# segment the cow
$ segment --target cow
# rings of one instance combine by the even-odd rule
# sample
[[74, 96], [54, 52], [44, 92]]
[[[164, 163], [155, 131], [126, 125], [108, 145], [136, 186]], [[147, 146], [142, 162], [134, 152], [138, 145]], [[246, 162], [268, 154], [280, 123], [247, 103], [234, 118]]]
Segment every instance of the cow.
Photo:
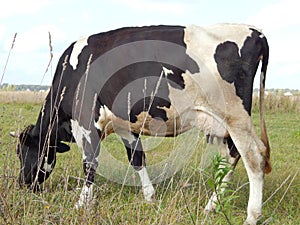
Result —
[[[128, 160], [137, 172], [141, 180], [142, 190], [146, 200], [151, 201], [155, 192], [147, 171], [145, 157], [140, 139], [141, 135], [173, 137], [193, 128], [197, 128], [206, 134], [208, 141], [212, 142], [215, 136], [219, 141], [224, 139], [227, 146], [223, 153], [232, 165], [232, 171], [240, 158], [242, 158], [249, 180], [250, 189], [246, 223], [255, 225], [261, 216], [263, 184], [264, 174], [271, 172], [270, 151], [264, 116], [264, 94], [266, 73], [269, 55], [267, 39], [262, 32], [253, 26], [241, 24], [218, 24], [205, 27], [191, 25], [186, 27], [161, 25], [157, 26], [128, 27], [101, 33], [82, 38], [70, 45], [59, 59], [50, 90], [40, 111], [36, 124], [28, 126], [19, 136], [17, 151], [21, 164], [19, 184], [38, 191], [40, 185], [47, 179], [53, 170], [56, 162], [56, 153], [66, 152], [71, 148], [65, 142], [75, 142], [82, 150], [85, 181], [76, 208], [91, 204], [93, 184], [97, 167], [101, 141], [111, 133], [115, 133], [120, 136], [127, 151]], [[251, 108], [254, 77], [261, 61], [260, 86], [260, 98], [261, 138], [258, 137], [251, 121]], [[204, 209], [211, 211], [215, 209], [215, 192]], [[230, 179], [229, 173], [225, 180]]]

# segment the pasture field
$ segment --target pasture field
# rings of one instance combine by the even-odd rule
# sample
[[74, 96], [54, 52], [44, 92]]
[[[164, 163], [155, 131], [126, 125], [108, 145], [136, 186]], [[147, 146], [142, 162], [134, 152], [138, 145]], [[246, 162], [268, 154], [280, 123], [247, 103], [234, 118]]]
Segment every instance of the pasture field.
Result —
[[[150, 204], [144, 201], [141, 188], [136, 186], [124, 186], [97, 175], [94, 190], [95, 200], [90, 210], [81, 209], [77, 210], [73, 207], [78, 199], [83, 181], [83, 175], [80, 150], [73, 143], [69, 152], [57, 155], [57, 163], [53, 173], [43, 186], [43, 192], [33, 193], [18, 186], [18, 179], [19, 161], [16, 154], [17, 140], [9, 136], [9, 131], [20, 129], [36, 121], [41, 104], [8, 102], [0, 104], [0, 224], [84, 224], [204, 224], [229, 224], [222, 213], [203, 214], [203, 210], [212, 191], [207, 184], [210, 175], [205, 166], [209, 165], [207, 160], [211, 154], [208, 150], [212, 147], [206, 146], [205, 139], [201, 133], [195, 138], [197, 142], [190, 154], [192, 158], [175, 175], [155, 185], [156, 193], [156, 201]], [[266, 119], [271, 148], [272, 173], [265, 176], [263, 216], [259, 224], [300, 224], [300, 178], [299, 174], [300, 156], [300, 115], [298, 111], [292, 110], [279, 110], [279, 112], [267, 111]], [[246, 211], [248, 196], [248, 182], [246, 173], [241, 160], [236, 169], [235, 175], [230, 188], [235, 196], [227, 207], [226, 213], [231, 224], [242, 224], [246, 217]], [[161, 161], [171, 153], [174, 140], [166, 137], [155, 150], [146, 152], [148, 165], [154, 165], [157, 161]], [[103, 142], [103, 146], [115, 157], [126, 163], [127, 159], [125, 149], [114, 135]], [[178, 139], [184, 146], [189, 144], [188, 132]], [[253, 117], [254, 123], [258, 128], [259, 120], [259, 114], [254, 110]]]

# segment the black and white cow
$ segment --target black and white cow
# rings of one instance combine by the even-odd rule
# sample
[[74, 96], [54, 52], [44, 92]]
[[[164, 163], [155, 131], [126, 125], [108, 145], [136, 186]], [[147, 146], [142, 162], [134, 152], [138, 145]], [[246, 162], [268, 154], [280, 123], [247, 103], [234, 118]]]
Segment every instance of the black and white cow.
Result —
[[[92, 198], [92, 189], [97, 166], [101, 140], [114, 131], [121, 137], [127, 150], [128, 159], [141, 178], [143, 194], [149, 202], [155, 193], [146, 169], [145, 157], [139, 135], [174, 137], [196, 126], [210, 138], [215, 137], [227, 140], [227, 157], [234, 167], [241, 156], [251, 183], [246, 223], [255, 224], [261, 215], [264, 172], [271, 172], [268, 138], [266, 132], [263, 110], [263, 98], [269, 51], [267, 41], [263, 34], [253, 26], [234, 24], [220, 24], [206, 27], [189, 26], [157, 26], [124, 28], [94, 35], [81, 39], [69, 46], [59, 60], [51, 88], [40, 112], [36, 125], [29, 126], [19, 136], [20, 141], [17, 150], [21, 162], [20, 179], [21, 186], [25, 185], [35, 189], [49, 177], [55, 165], [57, 152], [69, 151], [69, 146], [63, 143], [75, 140], [78, 145], [83, 151], [83, 167], [86, 180], [76, 207], [88, 204]], [[250, 117], [251, 111], [253, 81], [260, 61], [262, 61], [261, 78], [261, 140], [256, 134]], [[214, 195], [205, 208], [210, 211], [214, 209]]]

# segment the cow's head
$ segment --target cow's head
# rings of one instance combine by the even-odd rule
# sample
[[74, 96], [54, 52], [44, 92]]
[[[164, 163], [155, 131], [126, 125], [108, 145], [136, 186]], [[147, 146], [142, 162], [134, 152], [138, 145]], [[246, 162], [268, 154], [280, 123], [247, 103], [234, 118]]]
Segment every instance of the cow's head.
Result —
[[43, 183], [49, 176], [54, 168], [56, 161], [56, 152], [67, 152], [70, 148], [69, 146], [63, 143], [59, 142], [53, 145], [45, 143], [45, 141], [41, 141], [40, 135], [34, 131], [35, 126], [30, 124], [19, 136], [19, 143], [17, 147], [17, 154], [20, 160], [20, 171], [19, 182], [21, 187], [26, 186], [33, 189], [34, 191], [39, 189], [39, 184]]

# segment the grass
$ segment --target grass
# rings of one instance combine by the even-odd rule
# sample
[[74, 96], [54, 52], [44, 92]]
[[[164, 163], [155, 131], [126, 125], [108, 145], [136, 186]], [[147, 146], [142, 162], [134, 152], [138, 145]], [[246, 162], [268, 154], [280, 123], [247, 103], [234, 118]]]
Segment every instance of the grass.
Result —
[[[79, 196], [83, 174], [81, 162], [81, 153], [75, 144], [71, 146], [71, 151], [67, 153], [58, 155], [56, 168], [49, 179], [44, 183], [44, 192], [34, 193], [18, 187], [17, 181], [19, 162], [15, 152], [17, 141], [9, 136], [9, 131], [23, 128], [31, 123], [35, 123], [41, 104], [35, 104], [29, 103], [21, 104], [16, 102], [9, 103], [0, 103], [0, 110], [0, 202], [0, 224], [156, 224], [227, 224], [226, 220], [218, 214], [204, 215], [203, 210], [212, 190], [207, 185], [208, 177], [198, 169], [209, 156], [203, 136], [192, 133], [180, 136], [176, 140], [170, 139], [164, 139], [159, 146], [146, 153], [148, 165], [154, 170], [159, 161], [161, 162], [171, 154], [172, 145], [184, 150], [177, 154], [187, 154], [188, 149], [184, 146], [195, 142], [189, 163], [185, 164], [175, 175], [155, 185], [156, 193], [156, 202], [150, 204], [145, 202], [140, 187], [122, 185], [111, 181], [99, 175], [96, 178], [94, 206], [89, 211], [84, 209], [77, 211], [74, 206]], [[272, 150], [271, 157], [273, 168], [273, 172], [265, 177], [263, 216], [261, 224], [300, 224], [300, 181], [299, 177], [300, 147], [300, 114], [294, 110], [278, 110], [279, 112], [269, 111], [266, 116], [268, 131]], [[240, 224], [245, 220], [248, 197], [248, 182], [245, 170], [241, 161], [237, 167], [235, 175], [230, 188], [237, 191], [236, 198], [231, 201], [231, 224]], [[103, 144], [103, 149], [107, 151], [122, 164], [126, 166], [127, 158], [125, 150], [116, 136], [110, 136]], [[254, 111], [253, 118], [257, 128], [259, 121], [258, 114]], [[105, 155], [102, 164], [109, 168], [109, 161], [105, 161]], [[136, 177], [130, 177], [133, 181]], [[143, 142], [147, 143], [146, 137]], [[189, 138], [193, 135], [193, 139]]]

